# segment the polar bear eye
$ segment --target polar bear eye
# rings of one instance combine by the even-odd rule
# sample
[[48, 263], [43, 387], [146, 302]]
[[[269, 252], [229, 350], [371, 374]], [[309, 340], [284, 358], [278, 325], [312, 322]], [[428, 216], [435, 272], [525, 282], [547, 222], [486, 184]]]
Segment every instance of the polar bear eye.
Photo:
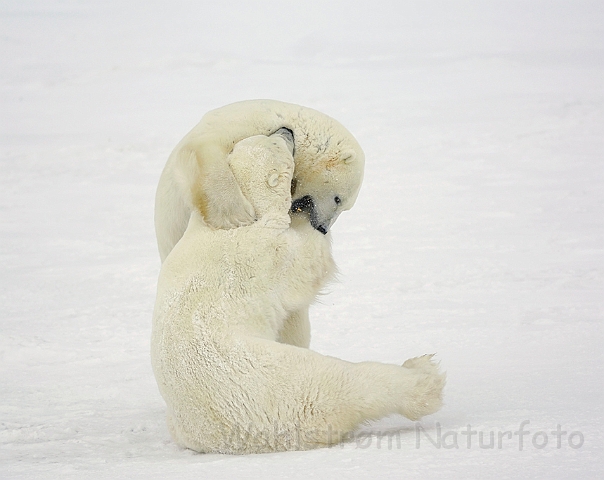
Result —
[[341, 200], [339, 196], [335, 196], [334, 199], [334, 200], [337, 205], [341, 204]]

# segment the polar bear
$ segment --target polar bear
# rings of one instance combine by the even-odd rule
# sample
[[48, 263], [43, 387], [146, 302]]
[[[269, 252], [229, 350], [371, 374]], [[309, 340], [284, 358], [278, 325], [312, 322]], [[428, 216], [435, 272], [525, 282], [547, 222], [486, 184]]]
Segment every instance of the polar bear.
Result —
[[159, 251], [162, 262], [184, 233], [192, 210], [198, 211], [208, 225], [218, 228], [230, 228], [252, 223], [257, 215], [249, 201], [244, 197], [227, 164], [226, 158], [236, 143], [245, 138], [259, 134], [269, 135], [284, 127], [293, 133], [295, 168], [292, 185], [293, 199], [292, 210], [307, 212], [312, 226], [325, 234], [341, 212], [352, 207], [357, 197], [363, 177], [364, 153], [354, 137], [337, 121], [315, 110], [297, 105], [271, 100], [250, 100], [232, 104], [209, 112], [201, 120], [181, 141], [172, 152], [162, 173], [156, 193], [155, 212], [155, 225]]
[[363, 422], [397, 412], [415, 420], [440, 408], [444, 378], [430, 356], [409, 359], [401, 366], [369, 362], [351, 363], [286, 343], [280, 343], [283, 330], [291, 313], [310, 303], [335, 271], [329, 238], [312, 227], [309, 222], [289, 218], [294, 161], [285, 140], [279, 135], [265, 136], [259, 135], [238, 142], [227, 160], [242, 191], [253, 207], [259, 220], [250, 225], [231, 229], [213, 229], [198, 211], [193, 211], [185, 233], [163, 263], [159, 278], [152, 333], [152, 364], [160, 391], [167, 404], [167, 421], [172, 436], [178, 444], [199, 452], [242, 454], [316, 448], [339, 442]]

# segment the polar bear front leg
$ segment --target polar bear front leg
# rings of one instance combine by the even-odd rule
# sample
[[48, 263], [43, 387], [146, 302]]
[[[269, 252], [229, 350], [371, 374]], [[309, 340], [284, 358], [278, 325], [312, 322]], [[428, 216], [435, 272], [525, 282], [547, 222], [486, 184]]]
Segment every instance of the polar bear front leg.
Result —
[[308, 307], [305, 307], [289, 315], [285, 320], [282, 328], [279, 332], [278, 338], [278, 342], [296, 346], [304, 348], [308, 348], [310, 344], [311, 331], [310, 326]]
[[[227, 156], [231, 153], [214, 141], [203, 137], [190, 145], [191, 150], [195, 156], [200, 173], [197, 184], [193, 184], [191, 194], [195, 206], [199, 210], [205, 220], [210, 226], [220, 229], [226, 229], [249, 225], [256, 220], [256, 213], [252, 205], [244, 195], [229, 166]], [[289, 153], [291, 162], [294, 149], [293, 131], [284, 127], [277, 130], [272, 136], [283, 139]], [[250, 155], [250, 162], [254, 161], [254, 155]], [[271, 154], [268, 149], [265, 154]]]
[[191, 147], [199, 169], [199, 176], [193, 185], [191, 193], [193, 204], [200, 212], [207, 223], [211, 226], [218, 229], [228, 229], [251, 224], [256, 220], [253, 207], [243, 194], [229, 166], [226, 158], [228, 153], [218, 145], [203, 141]]

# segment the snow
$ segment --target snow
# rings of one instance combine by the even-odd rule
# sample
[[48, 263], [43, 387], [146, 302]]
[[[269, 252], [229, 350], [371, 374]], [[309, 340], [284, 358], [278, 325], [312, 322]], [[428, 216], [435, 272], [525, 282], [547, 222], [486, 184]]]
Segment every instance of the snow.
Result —
[[[0, 4], [0, 164], [0, 299], [0, 478], [414, 478], [599, 478], [604, 471], [602, 446], [604, 268], [604, 7], [598, 1], [551, 1], [293, 2], [148, 2], [138, 1], [6, 0]], [[314, 350], [353, 361], [372, 360], [398, 363], [418, 354], [437, 352], [448, 377], [444, 409], [417, 424], [397, 416], [364, 427], [349, 443], [328, 449], [253, 456], [200, 455], [174, 446], [164, 425], [164, 405], [155, 385], [149, 358], [150, 324], [159, 264], [152, 223], [154, 190], [163, 165], [175, 143], [210, 109], [247, 98], [273, 98], [313, 107], [337, 118], [357, 136], [367, 155], [366, 178], [356, 207], [339, 219], [333, 230], [334, 253], [341, 271], [340, 279], [312, 310]]]

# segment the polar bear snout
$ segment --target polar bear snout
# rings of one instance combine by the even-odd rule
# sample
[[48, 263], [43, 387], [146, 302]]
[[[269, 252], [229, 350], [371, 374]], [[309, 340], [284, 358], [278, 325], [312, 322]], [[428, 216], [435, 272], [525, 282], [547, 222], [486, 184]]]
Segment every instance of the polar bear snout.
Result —
[[292, 202], [291, 211], [294, 213], [300, 213], [304, 212], [309, 214], [314, 211], [314, 202], [310, 194], [298, 199]]
[[306, 195], [302, 197], [293, 201], [290, 211], [295, 214], [298, 213], [303, 213], [308, 214], [310, 222], [313, 228], [325, 235], [328, 231], [328, 226], [321, 224], [318, 218], [318, 213], [313, 199], [310, 195]]

